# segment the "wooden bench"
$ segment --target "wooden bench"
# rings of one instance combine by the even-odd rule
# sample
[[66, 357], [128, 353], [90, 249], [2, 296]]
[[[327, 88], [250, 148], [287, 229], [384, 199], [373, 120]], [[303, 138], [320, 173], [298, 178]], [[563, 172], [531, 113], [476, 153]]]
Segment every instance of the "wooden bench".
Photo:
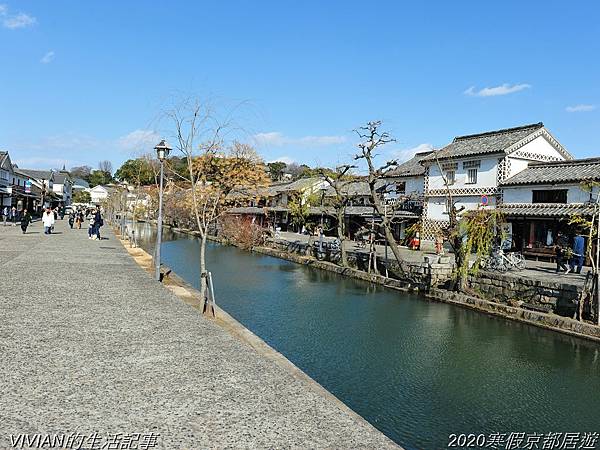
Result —
[[556, 256], [553, 249], [543, 249], [523, 249], [522, 253], [524, 257], [530, 259], [534, 259], [537, 261], [539, 261], [541, 257], [544, 261], [555, 262]]

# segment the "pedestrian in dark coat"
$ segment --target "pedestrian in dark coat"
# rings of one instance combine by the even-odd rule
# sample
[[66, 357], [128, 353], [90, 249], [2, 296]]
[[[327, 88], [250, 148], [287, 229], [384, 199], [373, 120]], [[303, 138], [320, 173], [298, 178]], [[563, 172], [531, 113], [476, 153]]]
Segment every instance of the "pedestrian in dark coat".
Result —
[[27, 209], [24, 209], [21, 218], [21, 227], [23, 234], [25, 234], [28, 227], [32, 220], [32, 216], [30, 214]]

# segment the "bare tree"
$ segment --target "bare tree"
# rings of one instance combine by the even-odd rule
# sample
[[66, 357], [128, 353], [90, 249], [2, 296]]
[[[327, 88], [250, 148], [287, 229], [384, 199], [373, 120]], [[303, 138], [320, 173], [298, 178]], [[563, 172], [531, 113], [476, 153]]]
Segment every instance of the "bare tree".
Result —
[[346, 238], [346, 229], [345, 218], [346, 208], [356, 196], [350, 192], [350, 186], [357, 182], [349, 176], [352, 169], [356, 167], [352, 165], [343, 165], [335, 168], [334, 174], [326, 173], [324, 169], [319, 169], [319, 172], [332, 189], [334, 193], [332, 205], [335, 212], [337, 223], [337, 235], [340, 242], [341, 263], [343, 267], [349, 267], [347, 252], [344, 245]]
[[440, 228], [439, 232], [442, 233], [444, 240], [449, 242], [455, 257], [456, 273], [456, 277], [454, 289], [458, 291], [465, 291], [466, 287], [467, 275], [463, 269], [465, 266], [465, 259], [469, 255], [465, 255], [462, 236], [460, 232], [459, 219], [459, 214], [466, 208], [463, 206], [457, 208], [448, 179], [442, 168], [439, 158], [439, 150], [434, 152], [436, 163], [446, 191], [446, 202], [449, 219], [449, 224], [448, 228]]
[[388, 161], [383, 167], [376, 168], [374, 160], [377, 156], [376, 152], [378, 148], [395, 141], [388, 132], [380, 131], [381, 121], [371, 121], [364, 126], [354, 130], [361, 140], [358, 146], [360, 152], [353, 158], [356, 160], [363, 160], [366, 162], [368, 171], [367, 182], [369, 186], [370, 198], [374, 209], [377, 214], [382, 220], [381, 226], [386, 240], [396, 259], [401, 270], [402, 270], [402, 259], [399, 247], [393, 235], [392, 228], [392, 221], [378, 191], [378, 184], [384, 176], [386, 171], [393, 167], [397, 166], [397, 161]]
[[[225, 141], [228, 132], [235, 129], [231, 112], [223, 118], [218, 117], [215, 110], [210, 105], [195, 98], [188, 98], [164, 113], [174, 129], [175, 148], [184, 156], [187, 167], [187, 174], [178, 174], [184, 180], [185, 192], [180, 203], [184, 203], [191, 212], [200, 236], [200, 292], [202, 299], [207, 296], [206, 243], [210, 232], [214, 229], [219, 218], [227, 211], [224, 205], [228, 193], [237, 186], [259, 186], [266, 183], [267, 176], [263, 166], [253, 157], [257, 155], [250, 147], [234, 142], [229, 148], [229, 156], [225, 155], [226, 148]], [[249, 155], [254, 159], [248, 160]]]
[[87, 181], [88, 180], [92, 170], [93, 169], [89, 166], [85, 165], [83, 166], [79, 166], [73, 167], [70, 169], [70, 173], [72, 177], [79, 178]]
[[99, 170], [109, 175], [112, 175], [113, 171], [112, 163], [111, 162], [107, 160], [103, 160], [98, 163], [98, 166]]

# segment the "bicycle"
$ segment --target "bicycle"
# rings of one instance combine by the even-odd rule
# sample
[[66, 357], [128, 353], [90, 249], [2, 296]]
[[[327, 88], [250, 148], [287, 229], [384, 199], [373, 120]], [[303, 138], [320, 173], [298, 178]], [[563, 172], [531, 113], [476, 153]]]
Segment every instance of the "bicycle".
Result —
[[505, 272], [512, 269], [523, 270], [526, 266], [524, 256], [519, 252], [510, 252], [506, 255], [502, 249], [493, 251], [491, 255], [486, 258], [483, 258], [480, 263], [480, 267], [483, 269], [495, 270], [501, 272]]

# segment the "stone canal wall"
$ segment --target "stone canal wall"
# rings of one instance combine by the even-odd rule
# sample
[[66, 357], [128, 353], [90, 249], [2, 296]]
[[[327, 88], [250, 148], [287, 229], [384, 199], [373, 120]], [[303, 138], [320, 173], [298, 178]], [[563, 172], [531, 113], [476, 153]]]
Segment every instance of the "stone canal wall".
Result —
[[[417, 291], [426, 291], [433, 287], [441, 286], [448, 282], [452, 276], [453, 266], [449, 263], [440, 263], [434, 260], [438, 259], [433, 257], [431, 261], [415, 262], [404, 261], [400, 264], [396, 261], [387, 261], [388, 277], [380, 277], [389, 280], [384, 284], [388, 285], [392, 282], [405, 289]], [[263, 248], [269, 248], [278, 252], [278, 257], [284, 257], [284, 255], [297, 255], [303, 257], [308, 257], [314, 260], [313, 267], [319, 263], [323, 263], [328, 266], [339, 268], [342, 272], [355, 278], [366, 279], [377, 278], [377, 275], [367, 273], [368, 263], [368, 255], [364, 252], [348, 251], [348, 258], [351, 268], [343, 268], [335, 264], [325, 261], [330, 258], [326, 250], [319, 256], [314, 248], [304, 243], [275, 240], [269, 240]], [[377, 257], [377, 266], [381, 273], [385, 273], [386, 262], [383, 258]]]
[[477, 276], [470, 276], [468, 281], [471, 288], [482, 298], [496, 302], [546, 312], [553, 312], [559, 314], [572, 316], [575, 309], [576, 302], [582, 288], [572, 284], [558, 282], [551, 280], [539, 280], [519, 278], [513, 275], [507, 275], [494, 272], [481, 271]]

